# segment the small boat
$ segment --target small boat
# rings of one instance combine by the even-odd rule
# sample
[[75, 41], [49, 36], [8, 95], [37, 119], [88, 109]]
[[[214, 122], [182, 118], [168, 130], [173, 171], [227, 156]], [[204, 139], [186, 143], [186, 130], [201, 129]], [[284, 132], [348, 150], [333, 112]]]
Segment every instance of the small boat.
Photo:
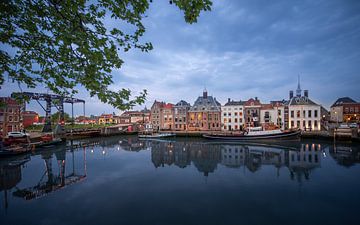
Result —
[[162, 138], [173, 137], [177, 135], [173, 133], [152, 133], [150, 134], [139, 134], [138, 136], [139, 138], [154, 139]]
[[300, 130], [287, 130], [283, 131], [279, 129], [271, 130], [264, 130], [263, 131], [261, 127], [257, 127], [255, 128], [251, 128], [246, 131], [242, 133], [232, 133], [208, 134], [204, 134], [203, 136], [204, 138], [220, 140], [237, 141], [263, 140], [280, 139], [294, 138], [298, 138], [301, 132]]

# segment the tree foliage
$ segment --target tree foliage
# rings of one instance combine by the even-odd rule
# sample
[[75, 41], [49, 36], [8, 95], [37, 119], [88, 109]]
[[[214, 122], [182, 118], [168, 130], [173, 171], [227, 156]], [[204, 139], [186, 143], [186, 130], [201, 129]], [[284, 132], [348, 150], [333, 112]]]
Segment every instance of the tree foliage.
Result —
[[[142, 21], [149, 6], [148, 0], [101, 0], [97, 1], [87, 0], [5, 0], [0, 2], [0, 41], [2, 45], [0, 52], [0, 85], [3, 84], [6, 76], [15, 81], [23, 84], [32, 89], [39, 85], [43, 85], [55, 93], [63, 95], [72, 95], [76, 93], [77, 84], [85, 87], [91, 96], [96, 96], [103, 102], [108, 103], [120, 109], [128, 109], [135, 105], [144, 102], [147, 93], [145, 89], [137, 96], [132, 96], [131, 90], [124, 88], [114, 92], [108, 88], [113, 83], [112, 71], [121, 67], [123, 62], [119, 54], [134, 48], [147, 52], [153, 48], [152, 43], [141, 43], [140, 39], [146, 31]], [[175, 0], [171, 2], [184, 12], [185, 21], [189, 23], [196, 23], [201, 11], [209, 11], [212, 4], [210, 0]], [[105, 22], [110, 19], [115, 20], [117, 25], [112, 28], [106, 27]], [[121, 29], [129, 26], [133, 29]]]

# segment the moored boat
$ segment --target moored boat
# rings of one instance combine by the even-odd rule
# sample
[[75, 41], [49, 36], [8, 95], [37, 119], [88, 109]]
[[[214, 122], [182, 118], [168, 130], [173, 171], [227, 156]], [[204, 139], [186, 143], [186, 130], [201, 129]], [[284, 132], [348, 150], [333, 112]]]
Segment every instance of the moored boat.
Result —
[[140, 138], [153, 139], [164, 138], [177, 136], [173, 133], [152, 133], [150, 134], [139, 134], [138, 137]]
[[0, 150], [0, 157], [6, 157], [11, 156], [18, 155], [30, 152], [32, 150], [27, 146], [7, 146], [9, 147], [5, 147]]
[[300, 135], [301, 131], [299, 130], [284, 130], [284, 131], [279, 129], [271, 130], [263, 130], [259, 128], [252, 128], [242, 133], [232, 133], [204, 134], [203, 136], [204, 138], [220, 140], [237, 141], [261, 140], [282, 139], [294, 138], [298, 138]]

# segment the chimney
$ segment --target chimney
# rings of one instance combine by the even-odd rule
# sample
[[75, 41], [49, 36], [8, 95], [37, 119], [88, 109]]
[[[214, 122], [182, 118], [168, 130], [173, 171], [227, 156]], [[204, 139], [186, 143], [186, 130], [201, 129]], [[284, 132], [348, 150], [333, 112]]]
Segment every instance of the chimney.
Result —
[[309, 97], [308, 94], [309, 96], [309, 91], [308, 90], [304, 90], [304, 95], [305, 97]]
[[255, 101], [258, 101], [258, 99], [259, 98], [255, 97]]
[[228, 98], [228, 104], [230, 102], [230, 98]]
[[289, 94], [289, 99], [292, 99], [293, 97], [293, 91], [290, 91]]

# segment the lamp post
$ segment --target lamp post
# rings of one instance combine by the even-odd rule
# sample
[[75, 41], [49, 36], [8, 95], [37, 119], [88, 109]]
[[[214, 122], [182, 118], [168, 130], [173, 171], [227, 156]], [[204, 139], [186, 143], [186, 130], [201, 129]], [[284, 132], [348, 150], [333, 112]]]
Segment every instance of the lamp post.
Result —
[[337, 122], [337, 126], [338, 128], [339, 119], [338, 118], [337, 111], [335, 111], [336, 118]]

